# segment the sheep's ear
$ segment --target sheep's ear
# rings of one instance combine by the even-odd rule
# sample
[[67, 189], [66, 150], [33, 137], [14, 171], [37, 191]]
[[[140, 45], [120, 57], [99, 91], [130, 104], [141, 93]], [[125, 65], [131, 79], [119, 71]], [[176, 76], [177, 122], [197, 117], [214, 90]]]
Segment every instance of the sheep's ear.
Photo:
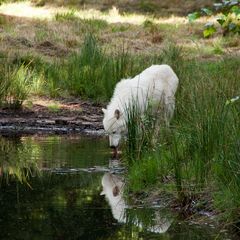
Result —
[[102, 111], [105, 115], [107, 111], [107, 109], [103, 108], [102, 108]]
[[99, 194], [101, 195], [105, 195], [105, 192], [103, 191]]
[[113, 193], [114, 198], [115, 197], [119, 195], [120, 190], [118, 186], [115, 186], [112, 191]]
[[117, 108], [114, 113], [114, 117], [117, 119], [121, 118], [120, 117], [120, 112]]

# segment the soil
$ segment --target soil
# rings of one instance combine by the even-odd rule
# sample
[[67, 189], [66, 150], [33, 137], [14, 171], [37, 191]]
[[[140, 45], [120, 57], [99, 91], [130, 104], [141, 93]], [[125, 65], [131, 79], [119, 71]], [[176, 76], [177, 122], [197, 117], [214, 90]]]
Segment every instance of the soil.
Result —
[[4, 108], [0, 108], [0, 134], [4, 135], [40, 134], [67, 134], [82, 133], [98, 135], [103, 133], [101, 105], [93, 103], [93, 102], [76, 99], [60, 99], [36, 98], [23, 104], [22, 109], [16, 110]]

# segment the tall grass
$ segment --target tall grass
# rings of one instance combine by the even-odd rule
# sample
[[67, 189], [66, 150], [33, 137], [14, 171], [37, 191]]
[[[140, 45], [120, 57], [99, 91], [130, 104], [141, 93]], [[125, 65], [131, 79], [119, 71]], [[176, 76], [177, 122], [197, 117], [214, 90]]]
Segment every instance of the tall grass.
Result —
[[134, 161], [138, 161], [145, 155], [155, 150], [157, 146], [158, 142], [159, 134], [159, 128], [160, 128], [159, 124], [164, 124], [163, 117], [161, 119], [161, 111], [153, 111], [161, 105], [161, 101], [157, 104], [153, 104], [148, 96], [146, 100], [147, 104], [142, 110], [138, 103], [138, 99], [133, 99], [133, 104], [125, 107], [127, 127], [126, 155], [126, 160], [128, 161], [128, 165], [131, 165]]
[[116, 83], [121, 79], [136, 75], [144, 69], [155, 63], [168, 63], [176, 68], [179, 63], [175, 60], [179, 58], [179, 50], [176, 46], [171, 46], [164, 52], [160, 52], [154, 56], [131, 55], [123, 44], [112, 52], [101, 47], [99, 42], [93, 34], [87, 34], [81, 48], [78, 52], [74, 53], [66, 59], [57, 59], [52, 62], [46, 62], [41, 59], [32, 57], [28, 55], [24, 56], [18, 56], [12, 61], [7, 62], [1, 69], [2, 84], [1, 85], [1, 99], [5, 99], [14, 93], [8, 94], [10, 90], [9, 86], [19, 86], [14, 91], [25, 95], [23, 96], [15, 96], [14, 99], [19, 99], [19, 103], [15, 104], [21, 105], [30, 93], [37, 94], [44, 94], [53, 97], [70, 95], [77, 96], [84, 98], [90, 98], [96, 101], [108, 101], [111, 97]]
[[61, 94], [61, 90], [66, 90], [71, 95], [80, 96], [97, 100], [105, 100], [111, 97], [116, 82], [123, 77], [128, 75], [131, 70], [131, 67], [133, 63], [133, 59], [128, 56], [124, 49], [117, 51], [111, 55], [107, 54], [99, 45], [97, 39], [91, 34], [86, 36], [84, 43], [79, 53], [76, 53], [69, 57], [68, 61], [58, 61], [45, 68], [45, 75], [48, 80], [47, 87], [50, 95], [54, 96]]
[[[180, 83], [176, 98], [176, 111], [169, 128], [161, 127], [158, 135], [155, 131], [158, 116], [154, 116], [151, 107], [146, 109], [145, 114], [140, 114], [136, 103], [128, 113], [128, 137], [125, 148], [127, 153], [126, 162], [128, 169], [128, 177], [129, 185], [132, 191], [139, 191], [148, 187], [157, 185], [177, 193], [179, 200], [193, 199], [201, 192], [208, 191], [214, 200], [215, 206], [223, 212], [222, 217], [235, 223], [239, 220], [240, 196], [239, 186], [240, 180], [240, 146], [239, 142], [240, 130], [240, 100], [235, 97], [240, 95], [239, 67], [240, 60], [236, 58], [228, 58], [217, 61], [190, 61], [182, 59], [182, 50], [174, 45], [169, 45], [162, 51], [153, 56], [131, 55], [124, 46], [116, 51], [110, 52], [100, 47], [98, 40], [91, 34], [86, 36], [81, 49], [66, 59], [48, 63], [41, 60], [24, 59], [14, 62], [14, 65], [1, 64], [0, 71], [0, 100], [1, 106], [5, 105], [19, 107], [31, 93], [44, 94], [54, 97], [65, 94], [86, 98], [90, 98], [96, 101], [107, 101], [111, 98], [115, 85], [120, 79], [134, 76], [152, 64], [158, 64], [165, 63], [171, 65], [180, 79]], [[166, 176], [170, 179], [167, 185], [160, 184]]]
[[[147, 181], [151, 186], [154, 184], [160, 185], [158, 182], [166, 176], [171, 176], [170, 185], [175, 184], [175, 189], [178, 194], [179, 201], [183, 201], [199, 197], [199, 193], [206, 192], [211, 195], [214, 200], [216, 206], [223, 211], [223, 216], [230, 221], [235, 221], [239, 220], [240, 215], [237, 210], [240, 206], [240, 198], [238, 185], [240, 182], [240, 166], [239, 162], [240, 156], [240, 147], [239, 143], [240, 131], [240, 100], [236, 96], [240, 96], [240, 83], [238, 77], [240, 74], [238, 67], [240, 63], [239, 59], [234, 58], [211, 62], [183, 61], [179, 64], [175, 65], [180, 81], [180, 85], [176, 97], [176, 109], [174, 118], [170, 125], [170, 129], [163, 129], [160, 133], [160, 144], [155, 152], [150, 149], [147, 155], [142, 155], [137, 164], [129, 165], [129, 178], [131, 190], [138, 191], [148, 186]], [[151, 176], [147, 180], [147, 173], [148, 169], [154, 173], [155, 179]], [[175, 54], [167, 53], [168, 57]], [[154, 171], [150, 168], [155, 165]], [[136, 160], [139, 154], [135, 154]], [[136, 177], [136, 172], [140, 173]], [[147, 161], [149, 166], [145, 165]], [[153, 161], [157, 161], [153, 165]]]
[[30, 86], [31, 78], [32, 78], [31, 74], [28, 70], [27, 66], [22, 65], [12, 70], [11, 69], [7, 64], [3, 64], [2, 68], [1, 69], [1, 79], [0, 92], [0, 105], [11, 108], [17, 109], [21, 107], [24, 100], [26, 100], [30, 92], [31, 87]]
[[78, 17], [76, 15], [76, 11], [73, 9], [70, 10], [65, 12], [57, 13], [55, 15], [55, 20], [58, 21], [73, 21], [78, 19]]

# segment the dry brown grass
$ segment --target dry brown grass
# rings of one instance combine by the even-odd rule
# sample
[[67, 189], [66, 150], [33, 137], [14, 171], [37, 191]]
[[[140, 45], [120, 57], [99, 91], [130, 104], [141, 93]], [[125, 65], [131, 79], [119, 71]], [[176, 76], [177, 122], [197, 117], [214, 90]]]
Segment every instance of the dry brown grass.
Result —
[[[189, 24], [186, 17], [182, 17], [171, 15], [167, 17], [161, 17], [145, 15], [141, 13], [127, 14], [121, 14], [118, 8], [114, 7], [106, 12], [100, 11], [101, 6], [110, 6], [115, 5], [116, 1], [103, 1], [102, 5], [99, 1], [95, 1], [95, 9], [88, 9], [94, 1], [86, 1], [85, 5], [85, 9], [75, 9], [73, 13], [75, 19], [58, 21], [55, 18], [56, 14], [62, 14], [69, 13], [70, 9], [45, 4], [43, 7], [37, 7], [29, 2], [24, 2], [9, 4], [5, 4], [0, 7], [1, 18], [4, 19], [0, 25], [1, 36], [0, 39], [0, 52], [12, 56], [17, 53], [24, 54], [36, 55], [50, 59], [53, 57], [65, 57], [72, 52], [79, 50], [86, 33], [90, 32], [94, 32], [103, 46], [109, 51], [113, 51], [123, 46], [131, 52], [145, 54], [153, 54], [161, 50], [166, 44], [175, 43], [181, 46], [185, 49], [186, 57], [213, 57], [215, 51], [219, 53], [215, 56], [222, 54], [239, 53], [240, 46], [240, 42], [239, 38], [222, 38], [221, 33], [210, 39], [203, 39], [202, 32], [202, 28], [207, 19], [203, 18], [194, 23]], [[186, 5], [190, 9], [197, 7], [195, 1], [176, 1], [153, 1], [160, 6], [171, 8], [181, 5], [181, 10]], [[138, 10], [137, 1], [130, 1], [129, 6]], [[212, 2], [206, 0], [198, 1], [198, 6]], [[126, 1], [118, 1], [118, 6], [124, 5]], [[179, 11], [171, 9], [175, 14]], [[58, 4], [63, 4], [59, 0]]]
[[169, 1], [165, 0], [109, 0], [72, 0], [68, 1], [62, 0], [35, 0], [31, 1], [36, 3], [34, 4], [43, 3], [42, 5], [50, 4], [53, 6], [67, 6], [71, 5], [79, 8], [92, 9], [96, 9], [102, 11], [106, 11], [110, 9], [115, 6], [119, 9], [122, 14], [122, 12], [133, 13], [153, 13], [157, 16], [168, 16], [172, 14], [181, 16], [185, 16], [186, 14], [199, 8], [205, 6], [211, 6], [214, 0], [197, 0], [199, 1], [191, 0], [173, 0]]

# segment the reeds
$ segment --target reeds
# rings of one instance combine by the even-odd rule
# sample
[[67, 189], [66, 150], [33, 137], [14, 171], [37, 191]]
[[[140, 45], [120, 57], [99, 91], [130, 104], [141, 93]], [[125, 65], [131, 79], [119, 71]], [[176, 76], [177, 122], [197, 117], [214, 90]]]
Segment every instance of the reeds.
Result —
[[[222, 217], [228, 218], [229, 222], [240, 218], [236, 211], [240, 207], [239, 197], [240, 169], [240, 147], [239, 143], [240, 131], [240, 104], [239, 95], [240, 83], [239, 79], [240, 73], [238, 67], [240, 63], [239, 59], [231, 59], [227, 58], [222, 60], [214, 62], [183, 61], [181, 65], [176, 65], [180, 83], [176, 98], [176, 109], [174, 117], [169, 129], [162, 129], [159, 136], [159, 144], [157, 149], [148, 151], [147, 155], [143, 155], [138, 159], [139, 154], [130, 156], [139, 161], [129, 166], [129, 185], [132, 191], [140, 191], [148, 187], [152, 187], [154, 184], [163, 188], [172, 189], [166, 186], [174, 184], [180, 202], [197, 196], [201, 193], [207, 191], [215, 201], [215, 205], [223, 211]], [[165, 176], [170, 176], [171, 181], [167, 184], [158, 184]], [[155, 176], [155, 180], [152, 176], [147, 177], [148, 168]], [[130, 146], [136, 146], [137, 141]], [[224, 210], [230, 208], [228, 212]]]
[[30, 92], [31, 87], [30, 86], [32, 76], [31, 75], [30, 71], [28, 71], [28, 67], [23, 65], [20, 66], [12, 70], [9, 66], [3, 64], [2, 68], [0, 69], [1, 73], [0, 82], [1, 80], [0, 89], [0, 105], [5, 107], [17, 109], [21, 107], [24, 100], [26, 100]]

